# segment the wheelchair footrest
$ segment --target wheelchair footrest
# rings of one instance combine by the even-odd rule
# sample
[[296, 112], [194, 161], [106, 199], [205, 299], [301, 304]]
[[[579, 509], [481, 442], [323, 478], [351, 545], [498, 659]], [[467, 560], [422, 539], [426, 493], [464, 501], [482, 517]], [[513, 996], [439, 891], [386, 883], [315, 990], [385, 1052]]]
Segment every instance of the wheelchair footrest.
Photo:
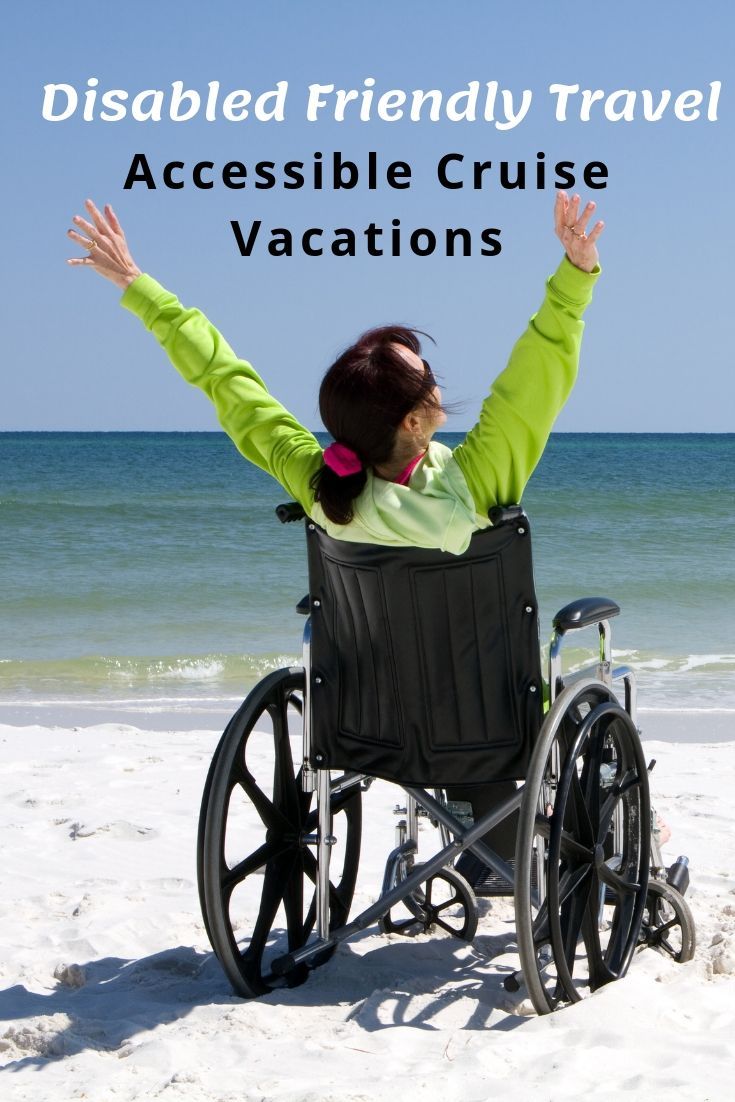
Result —
[[[502, 876], [491, 869], [472, 853], [467, 852], [462, 854], [456, 863], [455, 867], [468, 881], [472, 887], [477, 897], [494, 897], [513, 896], [514, 892], [513, 886]], [[532, 888], [537, 889], [537, 869], [535, 862], [532, 866]], [[509, 860], [508, 864], [515, 867], [515, 860]]]

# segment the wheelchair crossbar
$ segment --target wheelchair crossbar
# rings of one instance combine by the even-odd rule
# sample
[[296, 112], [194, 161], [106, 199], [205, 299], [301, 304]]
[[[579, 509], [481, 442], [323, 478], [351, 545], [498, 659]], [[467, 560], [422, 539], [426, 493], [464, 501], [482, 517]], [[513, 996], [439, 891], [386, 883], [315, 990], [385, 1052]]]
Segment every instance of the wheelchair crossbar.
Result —
[[475, 822], [471, 827], [464, 827], [446, 808], [422, 788], [407, 788], [403, 789], [453, 833], [455, 839], [386, 893], [349, 923], [331, 932], [327, 938], [318, 938], [300, 949], [274, 959], [271, 966], [274, 975], [282, 976], [326, 949], [341, 943], [374, 923], [428, 879], [458, 857], [460, 853], [469, 848], [495, 872], [514, 885], [514, 871], [511, 865], [499, 857], [480, 840], [481, 836], [496, 826], [520, 806], [523, 788], [488, 814]]
[[435, 818], [444, 825], [464, 843], [462, 849], [468, 848], [496, 873], [514, 886], [514, 871], [511, 865], [499, 857], [484, 843], [480, 840], [482, 835], [495, 827], [520, 806], [522, 799], [522, 789], [471, 827], [462, 827], [451, 813], [438, 801], [422, 789], [405, 788], [405, 790]]

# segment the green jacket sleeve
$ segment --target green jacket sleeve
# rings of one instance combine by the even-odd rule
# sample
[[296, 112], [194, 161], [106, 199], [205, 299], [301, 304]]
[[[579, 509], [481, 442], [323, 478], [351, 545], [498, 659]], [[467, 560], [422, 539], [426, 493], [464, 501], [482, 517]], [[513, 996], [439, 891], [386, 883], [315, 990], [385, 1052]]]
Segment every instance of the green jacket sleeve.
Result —
[[486, 517], [492, 505], [518, 503], [529, 479], [545, 448], [552, 426], [568, 397], [576, 379], [581, 341], [584, 325], [581, 318], [600, 270], [585, 274], [565, 257], [554, 275], [548, 279], [545, 301], [513, 349], [507, 366], [493, 384], [489, 396], [485, 399], [478, 422], [453, 453], [469, 487], [478, 513]]
[[221, 335], [200, 311], [186, 308], [150, 276], [143, 274], [133, 281], [122, 296], [121, 304], [136, 315], [154, 335], [165, 350], [174, 366], [188, 382], [200, 388], [213, 402], [221, 425], [244, 456], [277, 479], [289, 494], [309, 511], [313, 502], [309, 481], [313, 473], [322, 463], [322, 450], [318, 442], [267, 390], [263, 382], [249, 363], [239, 359]]

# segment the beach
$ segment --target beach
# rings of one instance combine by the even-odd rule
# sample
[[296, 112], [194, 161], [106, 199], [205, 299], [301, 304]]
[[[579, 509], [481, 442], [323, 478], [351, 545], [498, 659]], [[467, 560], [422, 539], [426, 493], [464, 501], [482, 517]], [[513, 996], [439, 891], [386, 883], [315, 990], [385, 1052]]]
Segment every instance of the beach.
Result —
[[[26, 1100], [163, 1098], [212, 1101], [354, 1102], [407, 1096], [467, 1102], [505, 1095], [518, 1099], [642, 1098], [723, 1099], [731, 1097], [731, 1038], [735, 1021], [735, 873], [731, 824], [735, 771], [735, 657], [731, 638], [733, 436], [554, 435], [524, 499], [533, 531], [537, 586], [545, 637], [554, 611], [576, 596], [606, 592], [623, 606], [613, 625], [613, 659], [637, 670], [641, 727], [655, 807], [672, 831], [664, 859], [689, 858], [697, 947], [693, 961], [680, 965], [650, 949], [636, 954], [626, 978], [551, 1016], [533, 1015], [523, 988], [511, 995], [502, 980], [518, 966], [511, 901], [481, 901], [479, 931], [469, 944], [440, 933], [407, 939], [369, 929], [344, 945], [302, 985], [247, 1002], [235, 996], [210, 948], [199, 908], [196, 875], [197, 820], [208, 764], [229, 715], [265, 672], [299, 661], [302, 622], [293, 609], [307, 588], [302, 532], [276, 523], [272, 508], [283, 496], [270, 478], [243, 463], [223, 436], [205, 433], [1, 433], [4, 627], [0, 657], [0, 811], [4, 849], [0, 878], [0, 1067], [4, 1097]], [[377, 897], [393, 839], [399, 790], [377, 781], [365, 796], [365, 829], [353, 915]], [[579, 664], [595, 641], [574, 639], [566, 661]], [[433, 829], [423, 822], [420, 854], [436, 846]]]
[[[730, 822], [735, 781], [735, 742], [714, 718], [711, 743], [645, 740], [646, 754], [657, 761], [651, 780], [654, 803], [673, 831], [665, 856], [690, 856], [690, 904], [696, 920], [698, 945], [694, 961], [680, 965], [650, 949], [637, 953], [626, 978], [551, 1016], [535, 1017], [523, 992], [506, 993], [502, 979], [514, 966], [512, 909], [507, 901], [483, 902], [479, 930], [471, 945], [440, 933], [408, 939], [369, 930], [346, 944], [302, 986], [248, 1002], [234, 996], [208, 944], [198, 904], [195, 867], [197, 812], [208, 763], [219, 734], [215, 731], [148, 731], [115, 723], [83, 727], [1, 727], [0, 801], [4, 847], [0, 917], [3, 941], [0, 1046], [5, 1096], [14, 1100], [179, 1098], [222, 1102], [263, 1099], [355, 1102], [416, 1094], [429, 1099], [483, 1100], [504, 1091], [518, 1099], [670, 1097], [705, 1100], [731, 1097], [731, 1041], [735, 1018], [735, 879]], [[365, 796], [366, 825], [354, 909], [366, 906], [379, 892], [384, 860], [393, 843], [395, 788], [377, 781]]]

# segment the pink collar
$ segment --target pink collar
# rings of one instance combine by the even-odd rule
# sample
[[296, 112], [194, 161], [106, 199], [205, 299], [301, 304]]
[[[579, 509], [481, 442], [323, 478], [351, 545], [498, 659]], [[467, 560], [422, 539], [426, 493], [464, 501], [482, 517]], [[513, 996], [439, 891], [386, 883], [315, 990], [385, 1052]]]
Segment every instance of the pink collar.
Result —
[[424, 451], [411, 460], [407, 466], [403, 470], [393, 481], [397, 484], [403, 485], [407, 485], [414, 470], [427, 453]]

